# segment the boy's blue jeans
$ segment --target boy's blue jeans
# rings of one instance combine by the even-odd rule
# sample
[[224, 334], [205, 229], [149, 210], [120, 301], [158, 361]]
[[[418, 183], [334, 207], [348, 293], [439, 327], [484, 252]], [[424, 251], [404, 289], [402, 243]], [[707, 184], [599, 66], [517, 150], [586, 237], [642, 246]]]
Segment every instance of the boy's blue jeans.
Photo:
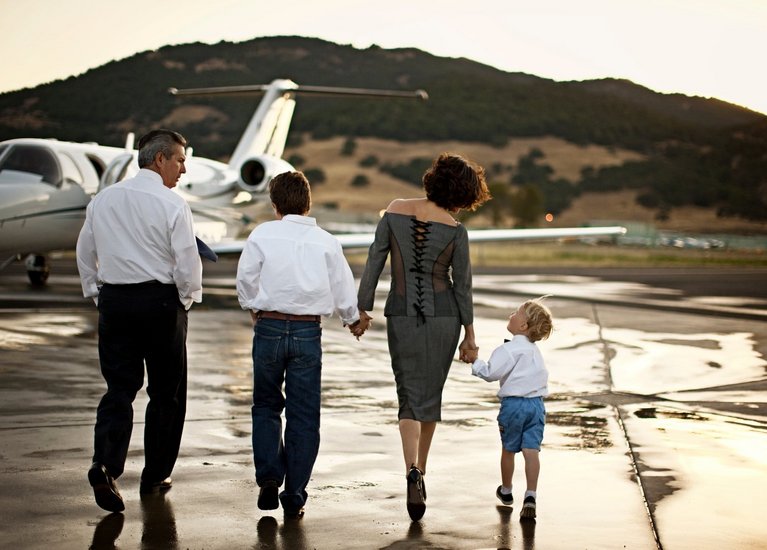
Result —
[[[322, 356], [320, 323], [308, 321], [289, 321], [261, 318], [254, 327], [253, 354], [253, 400], [252, 413], [253, 427], [252, 440], [257, 484], [261, 486], [270, 485], [285, 486], [279, 497], [284, 510], [295, 512], [304, 505], [307, 497], [306, 490], [318, 452], [320, 439], [321, 370]], [[283, 441], [281, 414], [284, 408], [286, 423]], [[283, 382], [285, 387], [284, 395], [282, 390]]]

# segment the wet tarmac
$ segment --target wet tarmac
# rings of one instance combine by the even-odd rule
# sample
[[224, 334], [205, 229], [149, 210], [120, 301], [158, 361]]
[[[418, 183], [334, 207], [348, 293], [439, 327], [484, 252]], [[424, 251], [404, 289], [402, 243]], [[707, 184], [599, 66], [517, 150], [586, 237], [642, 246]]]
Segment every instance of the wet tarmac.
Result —
[[[536, 522], [521, 522], [518, 503], [511, 509], [498, 505], [493, 493], [499, 482], [496, 387], [471, 376], [469, 367], [456, 360], [446, 385], [442, 424], [438, 427], [429, 463], [427, 513], [421, 522], [411, 523], [404, 508], [405, 481], [396, 421], [396, 401], [380, 308], [373, 329], [357, 343], [335, 318], [324, 322], [322, 442], [304, 518], [298, 521], [258, 510], [250, 443], [250, 323], [234, 300], [232, 263], [206, 264], [206, 300], [190, 314], [188, 415], [172, 490], [163, 496], [139, 498], [138, 477], [143, 464], [142, 423], [146, 397], [142, 392], [136, 402], [136, 424], [125, 474], [118, 482], [126, 502], [125, 514], [108, 514], [95, 505], [85, 475], [90, 462], [95, 407], [105, 387], [98, 371], [94, 308], [79, 296], [79, 281], [66, 258], [43, 291], [29, 288], [21, 271], [11, 269], [0, 276], [0, 548], [370, 549], [374, 548], [519, 549], [767, 549], [766, 494], [767, 488], [767, 299], [762, 295], [766, 272], [667, 272], [667, 281], [643, 271], [605, 274], [595, 270], [538, 274], [489, 272], [475, 275], [476, 327], [481, 356], [486, 357], [504, 339], [507, 310], [526, 297], [546, 294], [556, 320], [555, 335], [540, 344], [551, 373]], [[514, 498], [520, 502], [525, 488], [521, 460], [514, 478]], [[721, 295], [722, 278], [738, 282], [741, 292]]]

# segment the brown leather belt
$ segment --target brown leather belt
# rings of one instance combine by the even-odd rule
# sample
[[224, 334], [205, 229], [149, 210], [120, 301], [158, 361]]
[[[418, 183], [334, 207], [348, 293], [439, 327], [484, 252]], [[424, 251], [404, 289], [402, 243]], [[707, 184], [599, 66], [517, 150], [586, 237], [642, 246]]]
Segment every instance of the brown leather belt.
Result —
[[270, 311], [259, 311], [256, 316], [259, 319], [263, 318], [290, 321], [297, 321], [320, 322], [322, 317], [319, 315], [296, 315]]

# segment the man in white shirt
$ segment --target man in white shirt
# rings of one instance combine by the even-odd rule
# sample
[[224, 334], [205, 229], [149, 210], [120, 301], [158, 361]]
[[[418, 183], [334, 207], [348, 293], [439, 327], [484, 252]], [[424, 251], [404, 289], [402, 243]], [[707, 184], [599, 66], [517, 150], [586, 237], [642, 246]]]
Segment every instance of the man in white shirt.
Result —
[[202, 297], [202, 268], [192, 224], [191, 210], [184, 199], [172, 191], [185, 168], [185, 139], [178, 133], [168, 130], [153, 130], [140, 139], [138, 159], [140, 170], [135, 177], [116, 184], [98, 193], [88, 205], [85, 222], [77, 241], [77, 260], [84, 296], [93, 298], [99, 310], [99, 359], [107, 390], [99, 403], [95, 428], [93, 464], [87, 473], [97, 504], [105, 510], [117, 513], [125, 508], [115, 481], [123, 473], [133, 425], [133, 400], [143, 384], [146, 363], [148, 402], [144, 429], [145, 465], [141, 476], [140, 493], [149, 494], [171, 489], [170, 475], [178, 455], [186, 408], [187, 366], [186, 348], [187, 310]]
[[[252, 414], [254, 463], [259, 487], [258, 507], [263, 510], [277, 509], [281, 502], [286, 518], [299, 518], [303, 516], [308, 484], [319, 447], [321, 370], [322, 364], [320, 316], [338, 315], [344, 324], [354, 327], [360, 322], [353, 276], [337, 239], [317, 226], [315, 219], [307, 216], [311, 206], [311, 193], [309, 183], [302, 172], [286, 172], [273, 178], [269, 186], [270, 196], [277, 220], [258, 225], [250, 235], [240, 257], [236, 279], [239, 302], [242, 308], [249, 311], [254, 325], [253, 360], [254, 381]], [[286, 426], [283, 440], [281, 413], [285, 408]], [[278, 496], [278, 490], [284, 481], [285, 487]]]

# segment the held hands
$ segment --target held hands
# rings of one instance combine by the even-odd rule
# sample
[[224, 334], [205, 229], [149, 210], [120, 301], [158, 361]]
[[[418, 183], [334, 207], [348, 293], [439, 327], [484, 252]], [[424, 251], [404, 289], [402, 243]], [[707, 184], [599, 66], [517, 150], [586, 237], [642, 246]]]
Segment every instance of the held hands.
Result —
[[472, 363], [477, 360], [478, 356], [478, 352], [479, 348], [475, 344], [474, 338], [466, 336], [463, 340], [459, 346], [459, 359], [466, 363]]
[[357, 323], [348, 326], [351, 333], [359, 340], [361, 336], [365, 333], [372, 324], [372, 317], [367, 314], [368, 313], [360, 309], [359, 313], [360, 315], [360, 319]]

